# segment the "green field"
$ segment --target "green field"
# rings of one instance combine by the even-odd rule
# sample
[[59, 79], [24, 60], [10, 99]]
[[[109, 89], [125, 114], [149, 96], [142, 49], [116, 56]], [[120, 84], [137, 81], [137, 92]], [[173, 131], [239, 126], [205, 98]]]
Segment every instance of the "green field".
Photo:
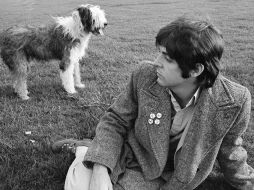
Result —
[[[99, 4], [106, 11], [109, 24], [105, 31], [105, 36], [99, 37], [93, 36], [88, 49], [88, 58], [82, 59], [82, 78], [87, 88], [79, 90], [77, 95], [69, 96], [63, 91], [58, 71], [58, 64], [54, 62], [47, 62], [33, 65], [28, 81], [28, 87], [31, 99], [25, 102], [15, 96], [11, 87], [11, 80], [6, 66], [0, 63], [0, 190], [62, 190], [67, 169], [75, 156], [67, 154], [53, 154], [50, 148], [51, 143], [58, 139], [69, 138], [81, 139], [85, 137], [93, 137], [96, 125], [104, 112], [123, 88], [131, 72], [141, 60], [154, 60], [158, 53], [155, 47], [155, 35], [160, 28], [182, 14], [199, 12], [209, 15], [213, 23], [222, 31], [226, 43], [225, 52], [222, 59], [223, 73], [230, 78], [248, 87], [254, 98], [254, 45], [254, 10], [254, 0], [248, 0], [173, 0], [110, 0], [106, 1], [90, 1], [91, 4]], [[1, 28], [20, 23], [27, 23], [37, 25], [42, 23], [46, 24], [50, 22], [50, 17], [44, 15], [54, 15], [69, 14], [75, 6], [86, 2], [76, 1], [67, 1], [63, 3], [56, 3], [48, 1], [43, 1], [42, 11], [38, 15], [36, 11], [30, 12], [29, 20], [26, 15], [26, 11], [21, 11], [19, 20], [11, 18], [2, 19]], [[253, 113], [249, 127], [244, 137], [245, 141], [244, 146], [249, 153], [248, 163], [254, 168], [254, 140]], [[230, 189], [224, 182], [216, 167], [209, 179], [202, 185], [203, 189], [212, 190]], [[31, 135], [26, 135], [25, 131], [31, 131]]]

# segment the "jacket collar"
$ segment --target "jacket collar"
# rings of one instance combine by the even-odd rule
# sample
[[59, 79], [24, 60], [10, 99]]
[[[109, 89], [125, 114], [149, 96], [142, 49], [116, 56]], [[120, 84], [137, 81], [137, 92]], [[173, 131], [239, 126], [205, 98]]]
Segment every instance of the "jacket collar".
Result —
[[216, 79], [214, 84], [213, 87], [208, 89], [208, 92], [214, 105], [216, 105], [217, 108], [221, 108], [221, 107], [233, 105], [235, 102], [234, 98], [233, 97], [229, 91], [228, 87], [225, 84], [225, 80], [228, 80], [220, 74], [219, 74]]
[[160, 86], [157, 82], [157, 78], [156, 78], [152, 80], [150, 84], [148, 83], [149, 85], [146, 90], [146, 88], [143, 89], [145, 90], [149, 93], [156, 98], [159, 98], [162, 93], [167, 92], [168, 89], [162, 86]]

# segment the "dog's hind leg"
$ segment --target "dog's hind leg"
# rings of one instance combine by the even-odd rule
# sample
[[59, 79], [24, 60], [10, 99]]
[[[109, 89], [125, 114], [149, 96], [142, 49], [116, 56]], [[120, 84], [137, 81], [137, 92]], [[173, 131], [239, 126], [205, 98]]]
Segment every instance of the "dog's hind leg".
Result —
[[85, 85], [81, 82], [80, 69], [79, 62], [76, 62], [74, 65], [74, 78], [75, 86], [79, 88], [85, 88]]
[[27, 87], [27, 76], [28, 75], [19, 73], [17, 79], [17, 81], [15, 85], [15, 91], [22, 100], [27, 100], [29, 99]]
[[17, 73], [13, 72], [12, 72], [13, 86], [14, 92], [17, 93], [18, 93], [17, 90], [17, 85], [19, 78]]
[[17, 62], [15, 69], [12, 71], [11, 71], [13, 78], [13, 86], [14, 90], [22, 100], [27, 100], [29, 99], [27, 87], [27, 83], [28, 67], [27, 61], [25, 60], [23, 56], [17, 56], [15, 62], [16, 60], [16, 64]]
[[1, 54], [3, 61], [8, 67], [10, 71], [12, 76], [13, 86], [15, 93], [17, 93], [19, 97], [25, 100], [29, 99], [28, 95], [26, 79], [27, 79], [28, 68], [27, 61], [23, 53], [19, 52], [15, 50], [11, 50], [10, 48], [6, 48], [2, 50]]

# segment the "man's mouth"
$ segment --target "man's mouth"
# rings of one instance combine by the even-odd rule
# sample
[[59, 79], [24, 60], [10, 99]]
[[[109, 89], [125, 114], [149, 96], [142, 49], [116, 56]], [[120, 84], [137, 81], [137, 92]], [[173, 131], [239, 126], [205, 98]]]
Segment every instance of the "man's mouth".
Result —
[[157, 73], [157, 77], [161, 77], [162, 76], [158, 71]]

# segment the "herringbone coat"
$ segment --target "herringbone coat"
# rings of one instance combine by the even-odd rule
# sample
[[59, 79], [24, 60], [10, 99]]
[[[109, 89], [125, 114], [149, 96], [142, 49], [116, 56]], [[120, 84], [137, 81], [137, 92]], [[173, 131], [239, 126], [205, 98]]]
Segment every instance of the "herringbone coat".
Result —
[[[170, 97], [167, 88], [160, 86], [156, 81], [157, 77], [154, 67], [144, 64], [132, 74], [131, 78], [126, 88], [119, 96], [114, 103], [107, 111], [97, 126], [95, 138], [85, 157], [85, 164], [92, 162], [100, 163], [108, 167], [111, 173], [112, 181], [116, 180], [119, 173], [124, 172], [124, 168], [128, 166], [126, 157], [130, 158], [134, 157], [143, 172], [145, 179], [149, 180], [157, 178], [161, 176], [168, 157], [171, 119], [171, 106]], [[246, 188], [246, 184], [251, 184], [250, 181], [254, 179], [254, 173], [252, 168], [246, 163], [247, 155], [245, 150], [242, 146], [242, 135], [247, 128], [250, 116], [251, 104], [251, 99], [250, 92], [244, 87], [231, 81], [220, 75], [219, 74], [212, 88], [202, 90], [190, 125], [182, 147], [176, 155], [176, 166], [171, 178], [162, 187], [162, 189], [173, 190], [194, 189], [208, 176], [212, 169], [216, 159], [218, 160], [225, 177], [234, 186], [240, 189]], [[153, 122], [152, 124], [148, 122], [151, 113], [161, 113], [160, 123], [157, 125]], [[131, 156], [124, 153], [124, 143], [127, 143], [131, 149]]]

